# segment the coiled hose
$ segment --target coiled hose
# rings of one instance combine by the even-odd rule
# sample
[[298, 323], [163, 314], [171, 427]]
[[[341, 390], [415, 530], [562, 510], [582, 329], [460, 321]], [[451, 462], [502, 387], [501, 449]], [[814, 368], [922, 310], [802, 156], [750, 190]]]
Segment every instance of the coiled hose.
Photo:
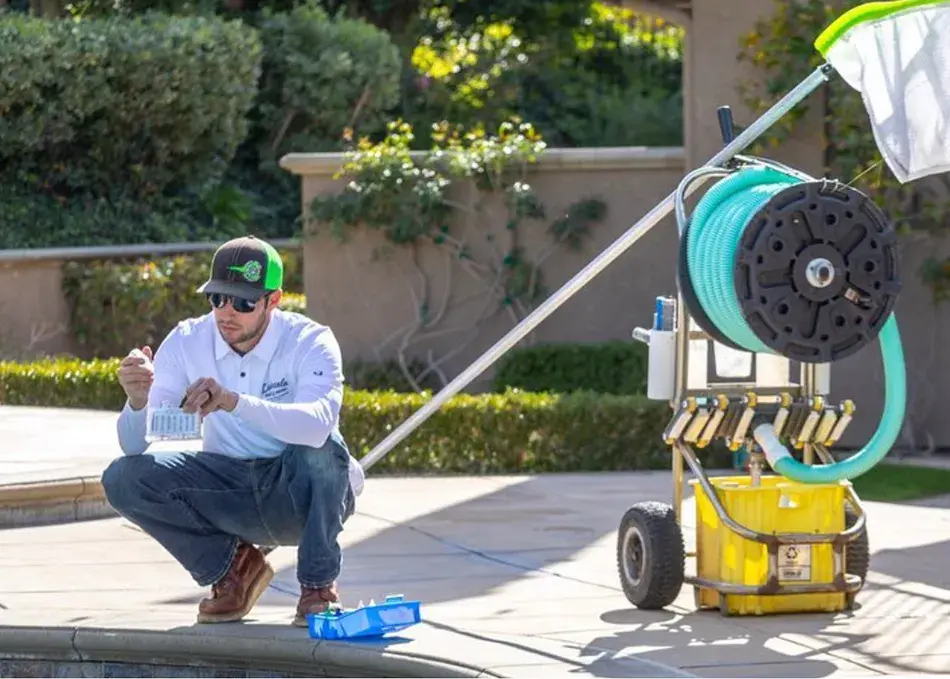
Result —
[[[686, 261], [689, 279], [698, 302], [715, 328], [738, 346], [755, 353], [776, 353], [758, 337], [744, 318], [736, 293], [735, 264], [740, 240], [756, 213], [780, 192], [804, 180], [764, 164], [744, 167], [717, 182], [702, 198], [694, 211], [686, 238]], [[891, 312], [878, 335], [883, 360], [885, 383], [885, 400], [882, 418], [875, 433], [866, 446], [846, 460], [827, 465], [811, 466], [795, 460], [776, 435], [770, 423], [759, 424], [752, 432], [775, 472], [794, 481], [805, 483], [826, 483], [855, 478], [867, 472], [886, 456], [899, 436], [906, 409], [906, 369], [896, 317]]]

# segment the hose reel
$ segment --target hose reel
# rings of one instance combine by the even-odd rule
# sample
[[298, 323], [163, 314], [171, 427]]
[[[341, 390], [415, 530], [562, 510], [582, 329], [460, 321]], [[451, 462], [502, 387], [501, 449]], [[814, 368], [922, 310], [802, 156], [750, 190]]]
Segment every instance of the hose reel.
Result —
[[765, 164], [750, 164], [732, 172], [707, 191], [682, 230], [677, 276], [685, 305], [699, 327], [717, 342], [740, 351], [769, 352], [805, 363], [829, 363], [851, 356], [876, 339], [890, 317], [901, 288], [897, 233], [883, 211], [861, 191], [832, 180], [814, 180]]
[[[704, 167], [686, 176], [677, 191], [677, 217], [680, 229], [677, 277], [682, 302], [694, 323], [714, 342], [742, 352], [777, 355], [804, 364], [828, 364], [848, 358], [879, 338], [884, 371], [885, 393], [883, 415], [869, 444], [846, 460], [815, 466], [796, 461], [782, 442], [774, 422], [753, 413], [747, 425], [772, 469], [789, 479], [805, 483], [823, 483], [853, 478], [869, 470], [887, 455], [900, 434], [906, 408], [906, 369], [894, 308], [902, 287], [897, 232], [882, 210], [863, 192], [835, 180], [815, 179], [772, 161], [736, 157], [728, 168]], [[691, 182], [704, 175], [720, 175], [687, 219], [682, 194]]]

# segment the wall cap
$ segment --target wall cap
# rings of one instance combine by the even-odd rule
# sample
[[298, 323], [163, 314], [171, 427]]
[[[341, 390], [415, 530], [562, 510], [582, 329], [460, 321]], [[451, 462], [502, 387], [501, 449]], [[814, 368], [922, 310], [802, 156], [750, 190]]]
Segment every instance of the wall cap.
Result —
[[[665, 169], [683, 170], [685, 163], [685, 151], [683, 147], [632, 147], [563, 148], [548, 148], [540, 155], [534, 171], [567, 170], [613, 170], [630, 169], [634, 170]], [[337, 152], [325, 153], [291, 153], [280, 158], [280, 166], [296, 176], [332, 176], [344, 165], [346, 154]], [[414, 151], [411, 155], [416, 158], [424, 157], [425, 151]]]
[[[115, 259], [141, 257], [152, 257], [185, 254], [200, 252], [214, 252], [224, 241], [157, 243], [94, 246], [5, 249], [0, 249], [0, 264], [11, 264], [26, 262], [103, 259]], [[301, 243], [297, 238], [269, 239], [270, 244], [279, 249], [300, 249]]]

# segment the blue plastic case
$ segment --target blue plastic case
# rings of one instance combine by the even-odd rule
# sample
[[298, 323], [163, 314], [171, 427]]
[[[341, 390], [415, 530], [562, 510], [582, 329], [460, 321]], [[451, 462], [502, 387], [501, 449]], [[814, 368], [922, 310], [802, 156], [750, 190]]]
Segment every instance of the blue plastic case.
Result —
[[420, 601], [404, 601], [403, 595], [388, 595], [383, 603], [377, 604], [371, 602], [370, 605], [350, 610], [339, 608], [332, 608], [322, 614], [308, 614], [307, 618], [310, 637], [316, 639], [338, 639], [378, 637], [407, 628], [421, 622]]

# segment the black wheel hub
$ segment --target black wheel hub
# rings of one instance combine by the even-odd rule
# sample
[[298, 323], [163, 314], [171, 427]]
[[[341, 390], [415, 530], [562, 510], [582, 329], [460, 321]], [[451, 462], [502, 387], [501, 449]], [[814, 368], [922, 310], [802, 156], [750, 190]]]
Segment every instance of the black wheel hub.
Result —
[[683, 536], [673, 507], [664, 503], [647, 501], [635, 504], [626, 511], [620, 523], [617, 538], [617, 563], [622, 590], [628, 601], [641, 609], [655, 610], [670, 605], [679, 594], [683, 584], [685, 558]]
[[643, 540], [638, 531], [632, 528], [630, 528], [625, 543], [625, 552], [624, 556], [628, 578], [632, 584], [639, 583], [642, 577], [645, 564], [645, 558]]
[[875, 339], [892, 311], [901, 287], [896, 233], [882, 211], [865, 194], [836, 182], [820, 180], [792, 186], [778, 193], [752, 217], [740, 241], [735, 262], [736, 295], [747, 323], [764, 344], [790, 359], [811, 363], [827, 363], [850, 356]]

